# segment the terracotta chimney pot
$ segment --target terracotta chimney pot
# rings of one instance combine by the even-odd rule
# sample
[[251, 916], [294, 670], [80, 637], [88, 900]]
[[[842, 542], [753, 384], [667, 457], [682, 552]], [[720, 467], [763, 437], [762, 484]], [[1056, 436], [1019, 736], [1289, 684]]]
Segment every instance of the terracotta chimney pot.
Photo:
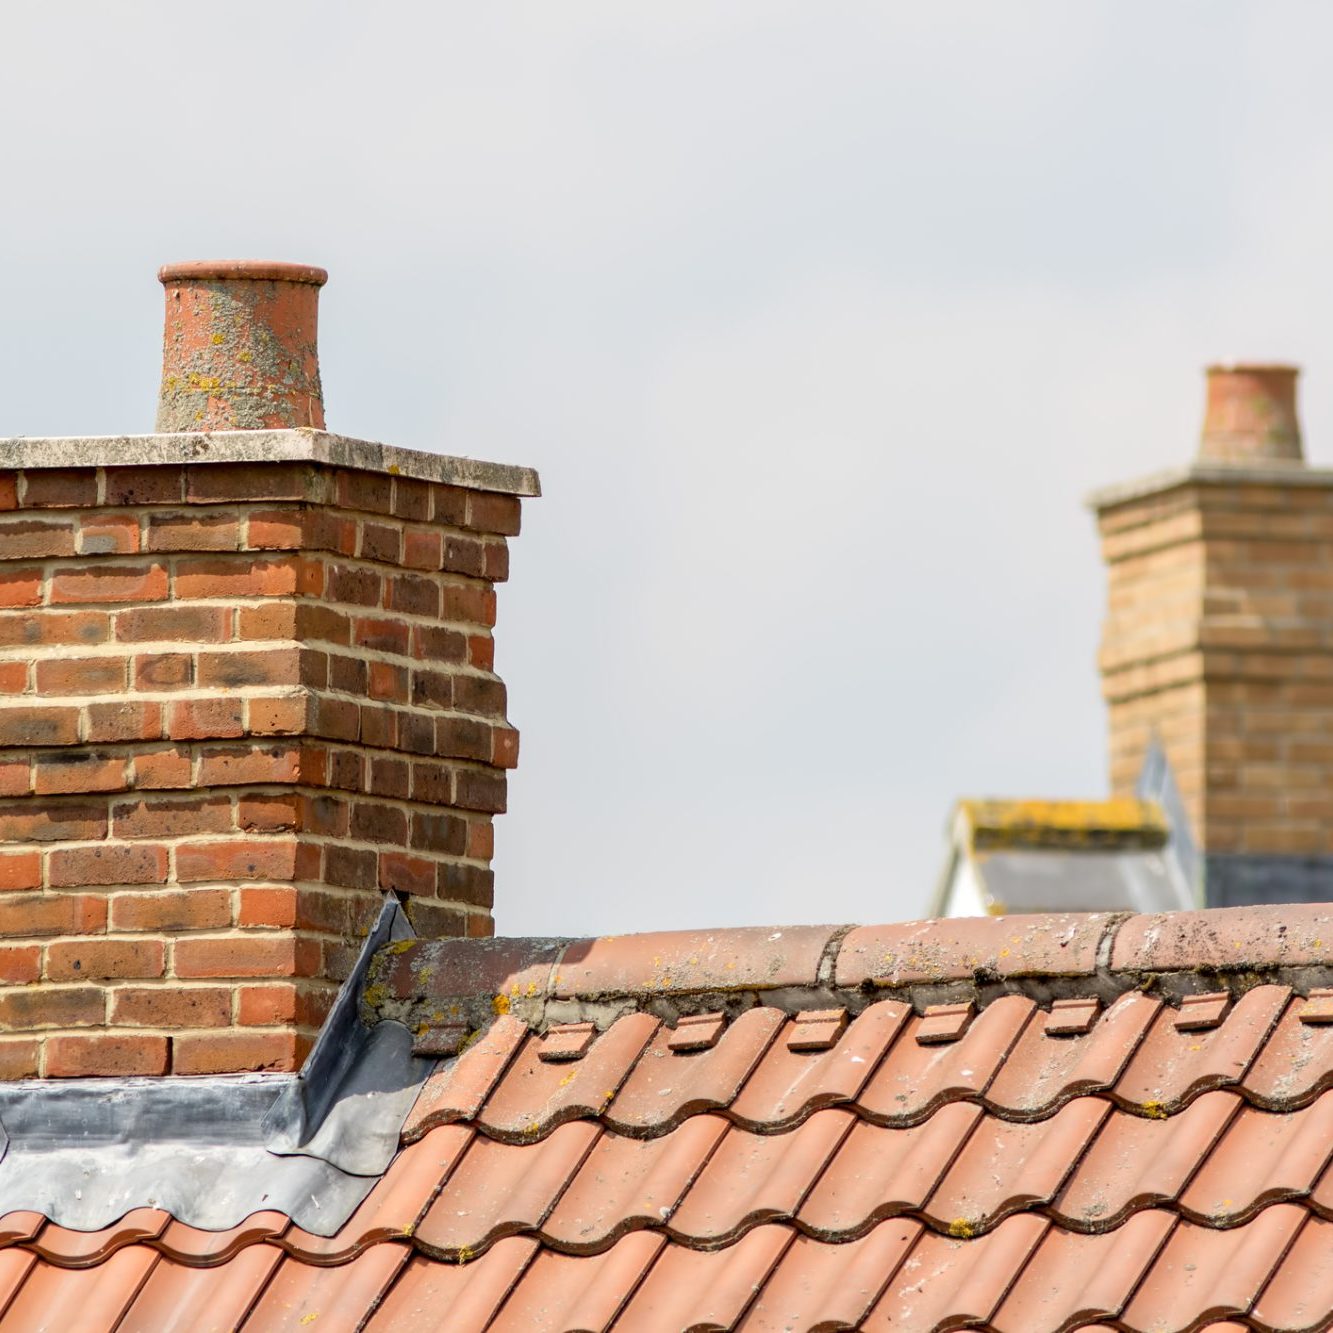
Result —
[[1198, 457], [1201, 461], [1217, 463], [1303, 462], [1303, 451], [1296, 405], [1296, 382], [1299, 371], [1296, 366], [1273, 364], [1213, 365], [1207, 369], [1207, 398], [1205, 419]]
[[325, 424], [317, 354], [317, 313], [319, 289], [327, 280], [326, 270], [308, 265], [258, 261], [195, 261], [164, 266], [157, 275], [165, 287], [166, 301], [162, 382], [155, 430], [160, 433], [312, 427], [323, 430]]

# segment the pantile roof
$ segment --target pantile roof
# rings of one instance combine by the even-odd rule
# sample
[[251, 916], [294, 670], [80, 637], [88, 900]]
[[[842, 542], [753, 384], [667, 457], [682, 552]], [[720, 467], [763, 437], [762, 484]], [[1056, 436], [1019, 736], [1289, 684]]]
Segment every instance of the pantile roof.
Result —
[[343, 1227], [325, 1238], [267, 1211], [226, 1232], [204, 1232], [142, 1207], [100, 1232], [74, 1232], [29, 1212], [0, 1218], [0, 1329], [511, 1330], [945, 1330], [1318, 1330], [1333, 1321], [1333, 907], [1297, 906], [1131, 917], [1046, 916], [870, 927], [716, 931], [581, 941], [404, 941], [381, 952], [363, 999], [371, 1017], [409, 1023], [419, 1050], [446, 1050], [405, 1121], [399, 1154]]

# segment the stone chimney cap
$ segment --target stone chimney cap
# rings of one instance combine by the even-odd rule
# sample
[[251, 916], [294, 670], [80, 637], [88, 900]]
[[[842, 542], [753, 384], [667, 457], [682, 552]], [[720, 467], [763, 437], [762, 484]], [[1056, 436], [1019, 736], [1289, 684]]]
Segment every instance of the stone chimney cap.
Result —
[[163, 284], [184, 281], [234, 280], [283, 281], [322, 286], [329, 280], [327, 271], [317, 266], [277, 261], [241, 260], [197, 260], [164, 265], [159, 269], [158, 278]]

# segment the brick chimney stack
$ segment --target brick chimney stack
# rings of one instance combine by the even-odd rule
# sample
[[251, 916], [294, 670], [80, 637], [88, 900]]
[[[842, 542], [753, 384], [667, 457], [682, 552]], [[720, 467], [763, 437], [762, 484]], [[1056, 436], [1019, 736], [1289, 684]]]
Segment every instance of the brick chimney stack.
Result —
[[1305, 467], [1296, 408], [1296, 368], [1277, 364], [1210, 368], [1204, 428], [1196, 462], [1183, 469], [1100, 491], [1092, 497], [1109, 576], [1109, 603], [1099, 658], [1109, 708], [1111, 781], [1115, 794], [1132, 793], [1153, 740], [1165, 750], [1201, 856], [1207, 905], [1328, 898], [1333, 880], [1333, 541], [1333, 472]]
[[404, 450], [324, 433], [314, 320], [322, 270], [294, 265], [222, 262], [163, 269], [168, 309], [158, 435], [0, 441], [0, 1078], [296, 1070], [387, 892], [399, 895], [421, 936], [490, 934], [492, 829], [519, 746], [493, 662], [494, 585], [507, 576], [507, 538], [519, 532], [519, 498], [539, 493], [531, 470]]

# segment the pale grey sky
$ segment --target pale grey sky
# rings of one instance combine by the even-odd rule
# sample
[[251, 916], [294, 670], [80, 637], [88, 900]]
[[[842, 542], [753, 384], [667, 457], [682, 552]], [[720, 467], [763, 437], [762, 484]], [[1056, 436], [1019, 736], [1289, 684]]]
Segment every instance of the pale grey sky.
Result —
[[2, 17], [7, 122], [0, 140], [0, 434], [107, 433], [151, 428], [158, 371], [162, 261], [254, 256], [325, 264], [321, 343], [329, 426], [348, 434], [539, 467], [547, 495], [529, 505], [500, 607], [497, 660], [524, 748], [498, 835], [497, 922], [503, 933], [578, 933], [754, 922], [889, 920], [921, 913], [940, 864], [946, 813], [958, 794], [1100, 795], [1104, 790], [1104, 717], [1093, 663], [1104, 587], [1083, 494], [1094, 485], [1185, 461], [1195, 446], [1206, 361], [1246, 355], [1302, 362], [1308, 454], [1333, 457], [1333, 84], [1327, 73], [1333, 14], [1327, 4], [1218, 0], [967, 3], [593, 2], [172, 4], [10, 1]]

